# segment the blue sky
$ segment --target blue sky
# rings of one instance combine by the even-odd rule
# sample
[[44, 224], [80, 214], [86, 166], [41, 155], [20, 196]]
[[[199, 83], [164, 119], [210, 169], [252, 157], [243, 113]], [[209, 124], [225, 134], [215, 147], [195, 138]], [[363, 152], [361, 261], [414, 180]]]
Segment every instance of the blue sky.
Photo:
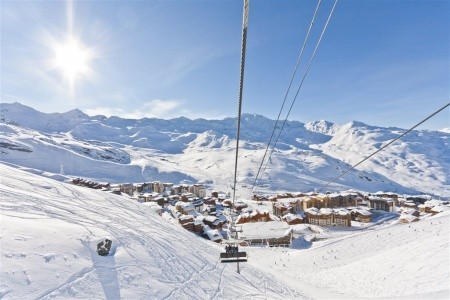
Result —
[[[242, 11], [242, 1], [76, 1], [72, 3], [63, 1], [7, 1], [1, 0], [1, 102], [17, 101], [45, 112], [64, 112], [76, 107], [90, 114], [116, 115], [133, 118], [149, 117], [168, 118], [183, 116], [191, 118], [220, 118], [237, 115]], [[354, 120], [376, 125], [408, 128], [448, 102], [450, 97], [450, 45], [450, 1], [354, 1], [340, 0], [289, 118], [305, 122], [323, 119], [341, 124]], [[317, 1], [264, 1], [252, 0], [250, 6], [246, 66], [244, 86], [243, 112], [260, 114], [276, 119], [302, 44]], [[70, 84], [61, 67], [55, 66], [56, 45], [64, 43], [71, 34], [89, 55], [85, 67]], [[307, 46], [299, 75], [294, 82], [293, 91], [297, 88], [316, 41], [333, 3], [323, 0], [310, 42]], [[438, 129], [450, 126], [450, 108], [424, 124], [422, 128]]]

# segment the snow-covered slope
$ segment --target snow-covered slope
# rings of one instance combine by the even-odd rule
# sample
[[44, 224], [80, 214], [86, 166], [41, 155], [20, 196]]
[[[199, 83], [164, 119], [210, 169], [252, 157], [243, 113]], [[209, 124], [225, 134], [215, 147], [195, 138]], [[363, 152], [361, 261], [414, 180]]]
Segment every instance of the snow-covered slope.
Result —
[[[415, 299], [448, 299], [450, 294], [449, 279], [449, 251], [450, 211], [410, 224], [394, 224], [365, 231], [354, 230], [352, 234], [312, 244], [294, 242], [298, 249], [246, 247], [241, 248], [249, 253], [249, 261], [241, 265], [241, 274], [236, 274], [235, 264], [219, 264], [220, 246], [188, 232], [169, 218], [160, 217], [150, 207], [125, 197], [62, 183], [25, 172], [0, 164], [1, 179], [0, 192], [1, 241], [0, 296], [4, 299], [48, 299], [52, 298], [127, 299], [349, 299], [376, 298]], [[96, 244], [105, 237], [113, 240], [112, 255], [101, 257], [96, 252]]]
[[302, 282], [303, 292], [315, 295], [320, 298], [343, 299], [381, 298], [418, 299], [450, 299], [450, 257], [449, 253], [450, 211], [443, 214], [409, 224], [394, 224], [390, 226], [362, 232], [357, 231], [352, 235], [316, 243], [310, 248], [298, 250], [290, 249], [280, 253], [270, 248], [253, 249], [249, 252], [254, 262], [288, 283]]
[[[1, 160], [22, 166], [57, 173], [63, 167], [66, 174], [113, 182], [161, 180], [175, 182], [199, 182], [212, 183], [216, 189], [228, 190], [234, 174], [234, 159], [236, 119], [212, 120], [179, 118], [167, 120], [145, 118], [137, 120], [98, 116], [90, 117], [77, 110], [62, 114], [44, 114], [17, 103], [1, 103], [0, 107], [1, 115]], [[340, 125], [322, 120], [306, 124], [295, 121], [287, 122], [274, 153], [259, 179], [258, 192], [296, 191], [309, 191], [319, 188], [342, 173], [353, 164], [402, 133], [403, 129], [374, 127], [358, 122]], [[344, 176], [335, 184], [328, 186], [326, 190], [332, 190], [353, 188], [373, 192], [383, 190], [401, 193], [425, 193], [450, 198], [450, 134], [444, 131], [414, 131], [375, 157]], [[240, 152], [238, 174], [239, 184], [237, 194], [244, 197], [249, 195], [275, 121], [258, 115], [246, 114], [242, 117]]]
[[[192, 299], [271, 298], [275, 299], [290, 298], [303, 298], [302, 294], [270, 275], [266, 275], [250, 265], [243, 267], [240, 275], [235, 272], [235, 266], [219, 263], [220, 246], [187, 232], [178, 225], [160, 217], [149, 207], [124, 197], [71, 185], [44, 178], [0, 164], [1, 179], [0, 194], [1, 227], [0, 298], [7, 299], [63, 298], [108, 299]], [[113, 240], [114, 255], [102, 257], [96, 253], [96, 244], [105, 237]]]

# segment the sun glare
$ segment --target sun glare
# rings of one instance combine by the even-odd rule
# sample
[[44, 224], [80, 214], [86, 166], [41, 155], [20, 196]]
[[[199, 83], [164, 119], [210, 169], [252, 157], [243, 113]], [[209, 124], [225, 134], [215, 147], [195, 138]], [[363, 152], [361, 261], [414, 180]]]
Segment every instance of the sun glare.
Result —
[[55, 66], [60, 69], [64, 76], [69, 82], [71, 88], [72, 90], [76, 79], [80, 76], [86, 76], [89, 72], [89, 68], [88, 64], [91, 57], [89, 50], [84, 47], [79, 41], [71, 37], [65, 42], [67, 43], [57, 45], [54, 49], [55, 55]]

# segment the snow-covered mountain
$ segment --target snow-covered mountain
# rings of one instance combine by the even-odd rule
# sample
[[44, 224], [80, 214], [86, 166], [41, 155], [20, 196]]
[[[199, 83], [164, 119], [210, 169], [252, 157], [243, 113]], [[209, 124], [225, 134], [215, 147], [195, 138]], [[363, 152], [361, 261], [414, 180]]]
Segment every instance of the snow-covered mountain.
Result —
[[[0, 146], [1, 160], [21, 166], [56, 173], [63, 171], [68, 175], [94, 178], [101, 181], [122, 182], [138, 182], [155, 180], [176, 182], [199, 182], [208, 183], [216, 189], [229, 190], [234, 173], [234, 162], [236, 119], [211, 120], [179, 118], [167, 120], [159, 119], [124, 119], [117, 117], [89, 116], [78, 110], [61, 113], [46, 114], [17, 103], [1, 103], [0, 107], [1, 117], [1, 139]], [[276, 149], [259, 181], [257, 192], [308, 191], [320, 188], [351, 166], [403, 132], [401, 128], [385, 128], [372, 126], [359, 122], [352, 122], [344, 125], [334, 124], [323, 120], [306, 124], [295, 121], [287, 122]], [[450, 134], [446, 132], [421, 130], [413, 132], [344, 176], [335, 184], [328, 186], [326, 190], [332, 190], [353, 188], [373, 192], [381, 190], [412, 194], [425, 193], [443, 197], [450, 197]], [[237, 192], [242, 198], [249, 195], [275, 121], [259, 115], [244, 114], [241, 125], [241, 138], [238, 174], [239, 186]]]
[[[59, 182], [0, 164], [1, 179], [0, 190], [0, 251], [0, 299], [65, 299], [69, 298], [110, 299], [350, 299], [376, 298], [399, 299], [449, 299], [449, 211], [409, 224], [389, 224], [365, 230], [354, 229], [343, 236], [307, 245], [294, 239], [294, 248], [244, 247], [240, 248], [249, 253], [249, 261], [242, 264], [240, 274], [236, 273], [236, 265], [219, 263], [219, 254], [222, 247], [185, 230], [167, 214], [159, 216], [151, 207], [127, 197]], [[111, 255], [101, 257], [97, 253], [97, 243], [106, 238], [113, 240]], [[329, 228], [337, 233], [344, 228]]]

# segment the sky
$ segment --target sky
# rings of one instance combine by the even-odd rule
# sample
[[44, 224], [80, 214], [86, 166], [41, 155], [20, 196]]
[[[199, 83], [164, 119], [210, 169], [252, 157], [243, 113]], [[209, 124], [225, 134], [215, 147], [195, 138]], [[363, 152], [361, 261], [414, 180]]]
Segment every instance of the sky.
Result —
[[[17, 101], [44, 112], [63, 112], [77, 108], [91, 115], [115, 115], [128, 118], [156, 117], [165, 119], [178, 117], [218, 119], [237, 116], [242, 23], [242, 1], [1, 1], [1, 103], [8, 103]], [[450, 101], [450, 1], [417, 0], [413, 1], [361, 1], [339, 0], [306, 76], [305, 71], [334, 1], [322, 0], [317, 17], [281, 116], [284, 119], [302, 80], [302, 84], [288, 119], [306, 122], [322, 119], [341, 124], [356, 120], [373, 125], [409, 128]], [[318, 1], [271, 1], [250, 0], [242, 112], [260, 114], [273, 119], [277, 118]], [[450, 107], [419, 128], [438, 129], [450, 127]]]

